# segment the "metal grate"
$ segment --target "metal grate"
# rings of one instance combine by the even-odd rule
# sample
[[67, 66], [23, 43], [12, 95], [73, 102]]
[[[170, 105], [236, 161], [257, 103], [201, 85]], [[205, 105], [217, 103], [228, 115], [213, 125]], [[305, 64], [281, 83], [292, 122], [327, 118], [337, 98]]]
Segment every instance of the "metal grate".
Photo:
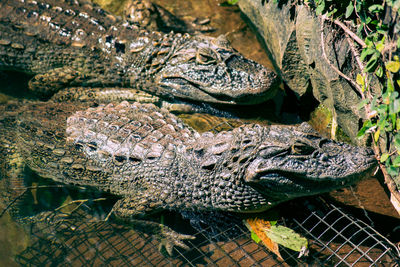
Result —
[[[305, 264], [310, 264], [334, 266], [383, 266], [400, 264], [400, 253], [396, 246], [364, 222], [353, 217], [334, 205], [330, 204], [322, 204], [320, 199], [308, 198], [303, 201], [294, 201], [281, 207], [302, 212], [291, 216], [287, 216], [278, 223], [284, 224], [310, 239], [310, 253], [308, 257], [297, 259], [298, 253], [284, 248], [279, 249], [285, 262], [281, 262], [262, 245], [256, 243], [250, 238], [250, 234], [246, 227], [239, 223], [226, 229], [213, 225], [214, 235], [210, 236], [210, 229], [206, 228], [190, 233], [196, 236], [195, 240], [185, 242], [190, 246], [190, 250], [174, 249], [174, 257], [165, 256], [158, 250], [159, 242], [148, 236], [131, 230], [125, 227], [105, 222], [97, 222], [89, 212], [91, 207], [84, 205], [73, 213], [61, 224], [33, 225], [32, 230], [32, 241], [30, 246], [16, 257], [17, 262], [23, 265], [30, 265], [97, 266], [101, 265], [148, 266], [262, 266], [281, 266]], [[189, 222], [181, 219], [179, 214], [172, 214], [174, 224], [178, 224], [179, 229], [187, 227]], [[231, 237], [234, 232], [236, 237]]]
[[303, 232], [311, 239], [318, 248], [317, 252], [312, 256], [316, 258], [326, 254], [326, 258], [321, 263], [325, 264], [329, 263], [335, 266], [353, 266], [360, 264], [371, 266], [377, 266], [386, 263], [391, 263], [387, 259], [393, 257], [394, 262], [399, 263], [400, 251], [384, 237], [363, 221], [354, 218], [332, 204], [328, 204], [328, 209], [325, 213], [321, 213], [320, 210], [311, 210], [310, 215], [301, 221], [295, 218], [293, 220], [299, 228]]

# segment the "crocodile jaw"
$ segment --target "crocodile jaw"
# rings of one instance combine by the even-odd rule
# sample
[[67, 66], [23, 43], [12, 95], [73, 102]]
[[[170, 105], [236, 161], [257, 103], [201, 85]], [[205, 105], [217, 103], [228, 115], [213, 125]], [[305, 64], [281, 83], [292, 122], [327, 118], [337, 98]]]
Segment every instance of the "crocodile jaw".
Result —
[[[372, 150], [365, 148], [355, 147], [342, 143], [329, 140], [326, 148], [323, 146], [318, 150], [309, 155], [303, 156], [285, 154], [275, 155], [268, 158], [258, 157], [250, 163], [246, 170], [244, 180], [255, 187], [258, 191], [269, 196], [284, 197], [288, 199], [327, 192], [338, 188], [347, 186], [352, 184], [372, 173], [377, 163]], [[334, 154], [332, 149], [334, 145], [338, 153]]]

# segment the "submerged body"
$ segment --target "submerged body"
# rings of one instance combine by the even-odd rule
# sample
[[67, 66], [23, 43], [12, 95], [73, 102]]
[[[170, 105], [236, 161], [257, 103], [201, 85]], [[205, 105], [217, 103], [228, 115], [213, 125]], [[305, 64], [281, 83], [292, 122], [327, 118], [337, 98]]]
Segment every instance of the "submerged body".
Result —
[[28, 84], [33, 91], [46, 95], [50, 95], [62, 89], [74, 87], [116, 87], [128, 89], [138, 89], [167, 98], [180, 98], [222, 104], [251, 104], [263, 102], [274, 95], [279, 83], [276, 74], [257, 63], [247, 59], [234, 50], [224, 36], [216, 38], [200, 35], [192, 36], [188, 34], [163, 33], [148, 30], [113, 16], [95, 5], [82, 1], [61, 1], [49, 0], [33, 1], [5, 0], [0, 2], [0, 70], [13, 70], [23, 72], [34, 76]]

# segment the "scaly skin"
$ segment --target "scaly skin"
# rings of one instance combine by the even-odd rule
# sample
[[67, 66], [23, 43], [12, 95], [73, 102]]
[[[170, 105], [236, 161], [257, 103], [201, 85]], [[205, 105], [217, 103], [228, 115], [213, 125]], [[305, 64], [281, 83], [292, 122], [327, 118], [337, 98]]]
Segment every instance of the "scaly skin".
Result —
[[[40, 102], [23, 105], [17, 103], [1, 106], [0, 129], [1, 144], [14, 144], [13, 152], [20, 156], [1, 155], [3, 162], [9, 162], [9, 158], [23, 158], [26, 165], [41, 176], [63, 183], [93, 187], [122, 197], [113, 208], [113, 214], [121, 220], [138, 225], [168, 239], [174, 244], [183, 246], [178, 235], [162, 228], [157, 224], [136, 219], [158, 210], [167, 209], [182, 211], [203, 211], [218, 210], [236, 212], [258, 212], [289, 199], [328, 191], [354, 183], [375, 165], [373, 154], [369, 149], [355, 147], [320, 137], [306, 123], [299, 126], [262, 126], [255, 124], [244, 125], [231, 131], [221, 132], [215, 135], [209, 132], [200, 134], [185, 125], [173, 115], [153, 105], [123, 102], [119, 104], [88, 108], [88, 104]], [[10, 171], [9, 164], [2, 164], [4, 173], [17, 174]]]
[[98, 7], [86, 2], [46, 0], [2, 0], [0, 4], [0, 70], [17, 70], [34, 76], [28, 84], [33, 91], [48, 95], [67, 87], [118, 87], [128, 89], [138, 89], [170, 99], [179, 98], [215, 103], [230, 104], [251, 104], [263, 102], [274, 95], [279, 82], [276, 74], [253, 61], [246, 59], [233, 49], [223, 35], [217, 38], [200, 35], [192, 36], [188, 34], [163, 33], [145, 30], [115, 17]]

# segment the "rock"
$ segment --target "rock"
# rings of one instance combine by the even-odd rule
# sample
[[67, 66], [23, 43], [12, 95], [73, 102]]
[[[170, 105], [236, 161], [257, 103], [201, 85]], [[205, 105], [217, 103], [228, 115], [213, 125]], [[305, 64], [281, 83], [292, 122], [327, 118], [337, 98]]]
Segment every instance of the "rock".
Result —
[[[356, 137], [359, 127], [359, 121], [363, 116], [364, 112], [356, 107], [361, 100], [361, 98], [354, 88], [331, 67], [323, 56], [321, 41], [321, 29], [322, 19], [314, 15], [307, 6], [288, 1], [284, 5], [282, 2], [258, 0], [240, 0], [239, 5], [241, 10], [253, 25], [264, 41], [272, 61], [283, 81], [300, 97], [310, 90], [318, 101], [331, 110], [339, 125], [355, 144], [360, 142]], [[331, 64], [347, 75], [351, 77], [360, 72], [351, 53], [349, 46], [342, 31], [333, 29], [327, 20], [323, 28], [323, 35], [326, 55]]]

